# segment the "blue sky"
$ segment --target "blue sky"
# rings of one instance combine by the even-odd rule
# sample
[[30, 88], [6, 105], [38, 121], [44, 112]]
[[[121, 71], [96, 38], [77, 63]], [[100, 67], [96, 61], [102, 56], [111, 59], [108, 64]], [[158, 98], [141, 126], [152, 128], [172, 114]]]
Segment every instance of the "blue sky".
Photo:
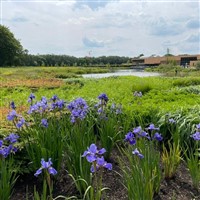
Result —
[[183, 0], [170, 1], [148, 0], [95, 0], [62, 0], [58, 1], [50, 0], [1, 0], [1, 23], [9, 28], [21, 42], [24, 48], [28, 49], [30, 54], [64, 54], [76, 56], [88, 56], [89, 52], [91, 56], [111, 55], [128, 56], [132, 57], [137, 56], [142, 53], [146, 56], [155, 55], [165, 55], [168, 47], [171, 54], [200, 54], [200, 4], [198, 0], [191, 1]]

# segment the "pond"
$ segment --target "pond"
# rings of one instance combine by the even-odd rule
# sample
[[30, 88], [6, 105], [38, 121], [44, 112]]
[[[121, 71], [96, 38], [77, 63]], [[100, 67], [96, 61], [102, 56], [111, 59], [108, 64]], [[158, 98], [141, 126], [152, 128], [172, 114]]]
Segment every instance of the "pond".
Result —
[[85, 78], [102, 78], [114, 76], [134, 76], [143, 77], [156, 76], [160, 76], [161, 74], [153, 72], [145, 72], [144, 70], [132, 69], [128, 69], [124, 70], [116, 70], [115, 72], [109, 73], [103, 73], [87, 74], [82, 74], [82, 77]]

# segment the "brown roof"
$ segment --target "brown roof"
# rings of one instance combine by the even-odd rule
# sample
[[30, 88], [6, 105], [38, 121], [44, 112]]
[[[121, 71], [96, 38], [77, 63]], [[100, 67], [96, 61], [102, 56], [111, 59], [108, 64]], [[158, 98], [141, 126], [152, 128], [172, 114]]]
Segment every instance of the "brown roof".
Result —
[[161, 64], [162, 62], [166, 62], [167, 60], [171, 60], [180, 61], [182, 57], [197, 57], [197, 60], [200, 60], [200, 54], [196, 55], [187, 55], [171, 56], [167, 56], [159, 57], [161, 56], [153, 57], [144, 58], [144, 64]]

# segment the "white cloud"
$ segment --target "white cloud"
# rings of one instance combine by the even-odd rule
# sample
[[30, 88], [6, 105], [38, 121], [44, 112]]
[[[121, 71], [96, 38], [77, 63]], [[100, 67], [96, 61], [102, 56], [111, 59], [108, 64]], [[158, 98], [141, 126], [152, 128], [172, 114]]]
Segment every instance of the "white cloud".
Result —
[[[144, 1], [143, 0], [134, 2], [122, 1], [112, 0], [114, 1], [95, 1], [96, 3], [88, 0], [86, 1], [77, 0], [48, 2], [15, 2], [12, 0], [12, 2], [3, 1], [3, 24], [9, 27], [16, 37], [21, 40], [22, 45], [31, 53], [38, 54], [50, 53], [59, 54], [65, 54], [77, 56], [85, 56], [90, 49], [94, 56], [107, 55], [115, 55], [136, 56], [142, 53], [146, 56], [154, 54], [161, 55], [166, 53], [166, 50], [169, 46], [172, 54], [191, 53], [197, 51], [196, 53], [200, 53], [197, 37], [199, 28], [198, 25], [200, 11], [198, 2], [171, 2], [167, 3]], [[194, 49], [189, 48], [192, 43]], [[187, 46], [188, 52], [185, 52]]]

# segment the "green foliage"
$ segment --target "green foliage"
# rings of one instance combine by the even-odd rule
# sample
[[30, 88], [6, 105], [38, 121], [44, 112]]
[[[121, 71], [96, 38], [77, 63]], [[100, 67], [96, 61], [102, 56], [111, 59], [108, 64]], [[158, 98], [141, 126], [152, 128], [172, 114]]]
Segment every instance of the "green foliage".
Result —
[[179, 143], [178, 144], [174, 143], [171, 144], [170, 141], [168, 141], [169, 151], [167, 149], [163, 144], [162, 155], [162, 160], [164, 168], [164, 177], [167, 179], [169, 179], [173, 177], [174, 176], [177, 169], [179, 165], [181, 160], [182, 160], [181, 155], [181, 151]]
[[188, 78], [183, 78], [174, 80], [173, 82], [173, 86], [183, 87], [185, 86], [189, 86], [200, 85], [200, 78], [198, 77], [189, 77], [191, 78], [186, 77]]
[[82, 67], [68, 67], [70, 66], [62, 67], [45, 67], [41, 66], [43, 67], [24, 67], [16, 68], [18, 67], [6, 68], [1, 68], [0, 73], [1, 71], [2, 78], [22, 79], [32, 79], [41, 78], [45, 79], [56, 78], [64, 79], [71, 78], [75, 78], [79, 77], [81, 76], [77, 76], [82, 74], [99, 73], [105, 73], [109, 72], [109, 69], [97, 67], [86, 67], [88, 68]]
[[198, 191], [200, 184], [200, 163], [199, 158], [198, 151], [194, 153], [194, 152], [189, 149], [187, 149], [187, 154], [185, 154], [186, 158], [187, 167], [188, 167], [192, 180], [193, 185]]
[[[192, 140], [194, 141], [193, 145], [193, 148], [191, 148], [188, 144], [186, 140], [185, 143], [185, 147], [184, 151], [185, 161], [189, 170], [192, 179], [192, 183], [195, 189], [199, 190], [200, 182], [200, 162], [199, 158], [200, 156], [199, 141], [195, 141], [193, 140], [195, 139], [190, 138], [190, 140]], [[198, 132], [198, 129], [197, 130]]]
[[117, 108], [121, 110], [120, 111], [120, 113], [116, 113], [116, 111], [117, 107], [113, 108], [113, 110], [111, 107], [104, 109], [103, 113], [99, 114], [99, 116], [97, 116], [97, 118], [96, 122], [98, 130], [97, 129], [98, 139], [99, 139], [101, 144], [106, 150], [105, 156], [106, 160], [110, 159], [110, 155], [113, 149], [117, 142], [121, 141], [124, 138], [122, 138], [124, 130], [124, 128], [126, 132], [128, 128], [128, 125], [130, 125], [130, 120], [126, 118], [125, 119], [125, 114], [121, 113], [122, 112], [121, 108]]
[[[168, 140], [170, 140], [173, 142], [175, 142], [174, 138], [178, 138], [180, 147], [182, 149], [190, 148], [194, 153], [195, 149], [194, 142], [191, 138], [191, 134], [194, 133], [195, 127], [195, 125], [199, 123], [199, 117], [200, 111], [199, 106], [194, 106], [196, 107], [188, 108], [183, 108], [173, 113], [163, 114], [165, 115], [159, 114], [160, 118], [159, 122], [160, 126], [160, 131], [162, 132], [164, 139], [165, 145], [167, 148], [168, 144]], [[169, 120], [170, 118], [174, 119], [175, 123], [170, 125]], [[185, 141], [187, 141], [187, 146], [185, 142]]]
[[11, 198], [13, 188], [16, 181], [17, 180], [18, 166], [15, 165], [14, 160], [12, 156], [10, 156], [7, 158], [0, 157], [0, 199], [3, 200], [7, 200]]
[[37, 191], [35, 185], [34, 188], [34, 200], [54, 200], [48, 196], [47, 191], [47, 185], [46, 181], [43, 181], [43, 190], [41, 196], [40, 195]]
[[21, 129], [19, 132], [22, 138], [23, 138], [24, 146], [27, 152], [29, 158], [31, 162], [30, 169], [35, 170], [39, 168], [40, 166], [40, 162], [41, 158], [48, 159], [48, 158], [52, 158], [52, 160], [56, 169], [59, 170], [61, 166], [62, 157], [63, 151], [64, 139], [65, 135], [65, 131], [63, 128], [62, 123], [65, 123], [65, 120], [61, 117], [63, 116], [56, 116], [56, 112], [52, 117], [48, 117], [48, 127], [46, 128], [41, 126], [41, 119], [48, 116], [37, 114], [38, 113], [34, 114], [33, 115], [32, 123], [33, 122], [32, 126], [27, 126], [25, 129]]
[[138, 142], [134, 148], [137, 147], [140, 152], [144, 155], [144, 159], [141, 159], [136, 156], [132, 154], [133, 148], [129, 146], [128, 148], [119, 150], [121, 151], [122, 158], [121, 156], [119, 159], [120, 163], [120, 167], [122, 171], [122, 175], [124, 180], [124, 184], [127, 190], [128, 194], [128, 199], [139, 199], [143, 200], [150, 199], [152, 200], [154, 195], [155, 194], [159, 192], [161, 179], [161, 172], [159, 164], [160, 160], [160, 156], [159, 152], [156, 151], [153, 145], [153, 143], [149, 143], [143, 140], [142, 140]]
[[0, 25], [0, 62], [0, 66], [5, 66], [10, 65], [8, 66], [15, 65], [19, 64], [20, 60], [20, 57], [23, 53], [23, 48], [19, 41], [16, 39], [15, 38], [13, 33], [6, 27], [2, 25]]
[[[96, 137], [94, 134], [93, 130], [93, 126], [94, 122], [93, 121], [92, 116], [88, 116], [87, 118], [82, 121], [78, 121], [77, 123], [73, 124], [69, 121], [68, 122], [63, 124], [63, 128], [67, 129], [66, 130], [65, 143], [64, 151], [66, 152], [65, 160], [67, 161], [65, 163], [67, 167], [68, 172], [73, 175], [76, 180], [80, 178], [82, 178], [89, 184], [91, 184], [90, 171], [90, 164], [86, 160], [81, 157], [82, 156], [84, 152], [90, 144], [95, 143], [96, 139]], [[85, 183], [81, 181], [76, 182], [76, 184], [78, 190], [82, 195], [84, 190], [85, 192], [86, 187]]]

